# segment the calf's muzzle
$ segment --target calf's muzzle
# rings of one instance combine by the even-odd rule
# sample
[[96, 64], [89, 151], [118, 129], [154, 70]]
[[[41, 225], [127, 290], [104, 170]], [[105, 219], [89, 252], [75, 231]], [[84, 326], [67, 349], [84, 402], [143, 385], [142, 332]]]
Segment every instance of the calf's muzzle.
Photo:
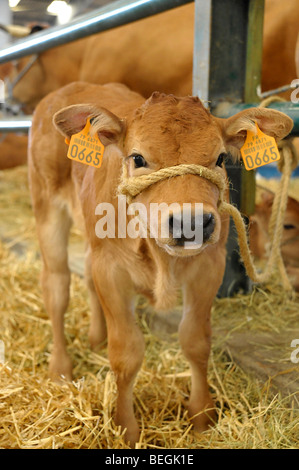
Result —
[[200, 238], [202, 243], [206, 243], [210, 238], [214, 231], [216, 223], [214, 215], [209, 212], [195, 216], [197, 215], [192, 214], [190, 219], [187, 224], [184, 218], [182, 213], [171, 214], [168, 221], [169, 227], [169, 233], [174, 241], [176, 246], [184, 247], [185, 243], [189, 243], [196, 242], [198, 238], [196, 231], [201, 230], [201, 236]]

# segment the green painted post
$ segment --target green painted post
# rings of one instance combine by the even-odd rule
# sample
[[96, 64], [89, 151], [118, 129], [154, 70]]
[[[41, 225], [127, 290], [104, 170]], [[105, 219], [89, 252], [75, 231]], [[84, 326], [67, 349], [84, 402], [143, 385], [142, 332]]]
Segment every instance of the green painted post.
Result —
[[[219, 103], [226, 102], [237, 104], [255, 101], [257, 100], [256, 89], [260, 82], [261, 72], [263, 25], [264, 0], [211, 0], [210, 40], [209, 69], [208, 81], [209, 85], [208, 96], [211, 111], [216, 113]], [[230, 296], [239, 291], [249, 292], [251, 284], [240, 259], [238, 243], [233, 223], [231, 223], [230, 234], [227, 246], [227, 266], [224, 280], [218, 295], [223, 296]], [[245, 215], [249, 216], [254, 211], [255, 189], [255, 174], [244, 171], [241, 165], [234, 165], [230, 161], [227, 165], [228, 176], [232, 183], [231, 200]], [[200, 12], [207, 10], [205, 5], [197, 0], [197, 10], [196, 25], [200, 24]], [[202, 61], [201, 55], [194, 50], [194, 61]], [[195, 29], [195, 37], [200, 39], [200, 33]], [[200, 83], [201, 77], [193, 83]], [[196, 40], [195, 45], [200, 44], [200, 40]], [[206, 99], [206, 97], [198, 93], [200, 97]], [[195, 70], [199, 69], [198, 65]]]
[[[264, 0], [249, 0], [248, 17], [247, 45], [246, 50], [246, 64], [245, 79], [244, 100], [245, 103], [258, 102], [257, 89], [261, 82], [261, 77], [263, 42]], [[255, 176], [255, 171], [248, 172], [245, 168], [242, 168], [241, 173], [241, 197], [240, 210], [248, 216], [254, 213], [255, 205], [255, 193], [256, 189]]]

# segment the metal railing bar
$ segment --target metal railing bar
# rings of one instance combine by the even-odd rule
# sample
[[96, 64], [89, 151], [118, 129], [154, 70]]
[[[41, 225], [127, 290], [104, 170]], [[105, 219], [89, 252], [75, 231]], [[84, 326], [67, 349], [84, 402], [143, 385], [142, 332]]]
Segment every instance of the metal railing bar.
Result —
[[0, 132], [6, 133], [13, 132], [28, 132], [31, 126], [32, 120], [32, 116], [30, 115], [23, 115], [21, 116], [15, 116], [0, 118]]

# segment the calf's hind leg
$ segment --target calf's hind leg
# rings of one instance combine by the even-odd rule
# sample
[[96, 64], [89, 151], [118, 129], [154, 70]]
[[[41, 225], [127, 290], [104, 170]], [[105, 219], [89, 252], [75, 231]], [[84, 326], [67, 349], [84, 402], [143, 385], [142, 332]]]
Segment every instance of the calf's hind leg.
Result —
[[47, 311], [51, 320], [53, 332], [53, 348], [50, 361], [49, 373], [51, 378], [58, 382], [62, 377], [68, 380], [72, 379], [72, 364], [66, 348], [66, 342], [64, 332], [64, 314], [67, 308], [69, 300], [70, 272], [68, 265], [68, 257], [67, 248], [69, 233], [71, 225], [71, 219], [66, 207], [52, 202], [47, 201], [37, 205], [38, 210], [35, 209], [38, 236], [43, 263], [41, 279], [44, 303]]

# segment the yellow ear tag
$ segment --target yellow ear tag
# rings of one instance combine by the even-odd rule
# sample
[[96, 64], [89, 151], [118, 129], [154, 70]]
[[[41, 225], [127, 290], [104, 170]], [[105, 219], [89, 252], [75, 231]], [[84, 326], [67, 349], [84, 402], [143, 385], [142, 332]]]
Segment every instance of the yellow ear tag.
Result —
[[248, 130], [246, 140], [244, 144], [240, 150], [242, 157], [246, 170], [251, 170], [279, 160], [280, 158], [280, 154], [274, 137], [271, 137], [265, 134], [261, 131], [256, 122], [256, 127], [257, 133]]
[[85, 126], [80, 132], [73, 135], [68, 142], [66, 138], [66, 142], [69, 146], [67, 156], [69, 159], [74, 160], [97, 168], [101, 167], [104, 150], [104, 146], [101, 142], [97, 135], [91, 136], [89, 131], [91, 126], [89, 117]]

